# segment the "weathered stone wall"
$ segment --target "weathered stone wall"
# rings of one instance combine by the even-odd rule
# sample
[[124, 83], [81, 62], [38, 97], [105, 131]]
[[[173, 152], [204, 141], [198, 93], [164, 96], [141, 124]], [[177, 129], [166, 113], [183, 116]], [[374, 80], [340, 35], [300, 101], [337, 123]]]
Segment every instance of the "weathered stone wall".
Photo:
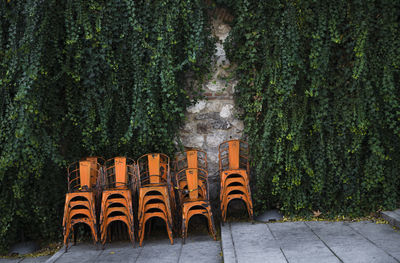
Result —
[[198, 101], [198, 103], [188, 109], [186, 114], [187, 120], [184, 127], [180, 133], [180, 137], [185, 147], [190, 148], [198, 148], [207, 152], [208, 160], [210, 187], [210, 196], [211, 200], [218, 199], [219, 189], [218, 160], [218, 145], [224, 141], [231, 139], [240, 139], [242, 136], [243, 126], [243, 122], [237, 118], [237, 113], [235, 109], [233, 95], [236, 82], [229, 77], [231, 73], [232, 68], [223, 48], [223, 43], [229, 34], [230, 28], [225, 21], [231, 17], [224, 10], [220, 9], [213, 16], [213, 34], [219, 39], [216, 50], [215, 59], [213, 62], [213, 67], [212, 76], [208, 82], [203, 85], [205, 99]]

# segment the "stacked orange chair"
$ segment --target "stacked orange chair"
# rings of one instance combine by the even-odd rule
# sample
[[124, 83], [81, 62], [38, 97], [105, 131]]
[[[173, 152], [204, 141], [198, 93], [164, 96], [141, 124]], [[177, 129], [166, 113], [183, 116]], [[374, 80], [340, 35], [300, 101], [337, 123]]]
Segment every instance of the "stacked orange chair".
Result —
[[173, 192], [170, 175], [170, 163], [169, 158], [167, 155], [160, 153], [153, 153], [144, 155], [138, 159], [137, 163], [138, 175], [138, 192], [139, 202], [138, 210], [139, 238], [140, 246], [142, 246], [145, 234], [146, 222], [153, 218], [161, 218], [166, 224], [167, 231], [171, 244], [173, 244], [172, 226], [173, 226], [171, 203], [174, 205]]
[[228, 205], [229, 205], [230, 201], [237, 199], [243, 200], [247, 208], [250, 219], [253, 220], [253, 208], [250, 187], [250, 179], [249, 162], [248, 158], [249, 148], [246, 142], [239, 140], [229, 140], [231, 141], [226, 141], [220, 144], [219, 149], [219, 163], [221, 186], [220, 198], [223, 223], [226, 221]]
[[102, 176], [104, 172], [104, 167], [105, 160], [101, 157], [86, 157], [85, 160], [91, 162], [91, 168], [92, 166], [90, 178], [91, 176], [91, 185], [95, 187], [93, 187], [96, 202], [95, 203], [95, 207], [96, 211], [100, 211], [102, 186]]
[[207, 160], [207, 156], [205, 152], [200, 150], [187, 150], [182, 156], [178, 156], [175, 163], [176, 181], [179, 197], [179, 202], [181, 207], [182, 219], [182, 239], [184, 244], [187, 233], [189, 222], [192, 216], [197, 215], [202, 215], [206, 217], [208, 221], [209, 232], [210, 232], [216, 241], [216, 234], [209, 198], [208, 181]]
[[134, 213], [132, 203], [132, 197], [136, 188], [135, 163], [133, 160], [125, 157], [115, 157], [115, 158], [108, 160], [105, 165], [105, 171], [103, 180], [103, 187], [101, 203], [100, 225], [101, 241], [103, 248], [107, 240], [111, 238], [111, 232], [109, 227], [112, 222], [120, 221], [127, 226], [129, 237], [134, 247], [135, 242], [134, 221]]
[[65, 250], [67, 251], [71, 234], [76, 242], [76, 237], [74, 234], [74, 226], [77, 224], [82, 223], [89, 226], [95, 245], [98, 241], [97, 232], [96, 207], [96, 195], [99, 175], [99, 166], [96, 159], [92, 157], [92, 159], [81, 161], [71, 164], [68, 168], [68, 193], [66, 194], [66, 198], [64, 210], [63, 226]]

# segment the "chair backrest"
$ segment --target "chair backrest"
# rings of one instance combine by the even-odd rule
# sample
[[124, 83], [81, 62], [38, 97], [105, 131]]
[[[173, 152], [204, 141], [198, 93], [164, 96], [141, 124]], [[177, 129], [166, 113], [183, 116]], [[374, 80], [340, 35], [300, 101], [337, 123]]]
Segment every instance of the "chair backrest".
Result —
[[68, 178], [68, 192], [87, 191], [92, 190], [96, 185], [97, 180], [98, 176], [98, 166], [94, 165], [93, 161], [83, 160], [84, 161], [75, 162], [69, 165], [67, 170]]
[[246, 142], [239, 140], [230, 140], [224, 142], [220, 144], [219, 149], [219, 167], [220, 171], [233, 170], [242, 169], [246, 169], [249, 173], [249, 162], [248, 158], [249, 150], [248, 145]]
[[137, 171], [139, 182], [139, 187], [150, 184], [158, 184], [163, 183], [170, 184], [170, 179], [169, 158], [167, 155], [160, 153], [149, 153], [151, 154], [146, 154], [140, 157], [137, 161], [137, 167], [138, 171]]
[[[199, 189], [203, 183], [208, 184], [207, 159], [207, 155], [205, 151], [193, 149], [185, 151], [183, 154], [177, 156], [175, 162], [176, 180], [178, 188], [180, 188], [182, 184], [181, 185], [182, 180], [187, 182], [187, 189], [186, 189], [189, 193], [189, 199], [196, 200], [199, 196]], [[181, 191], [185, 189], [179, 189]], [[207, 192], [208, 195], [208, 189]]]
[[124, 189], [133, 187], [132, 184], [134, 184], [136, 180], [135, 171], [135, 163], [132, 159], [125, 157], [116, 157], [106, 161], [105, 166], [105, 178], [103, 183], [104, 189]]
[[208, 199], [208, 174], [206, 170], [199, 168], [187, 168], [182, 170], [176, 174], [176, 180], [180, 198], [187, 197], [191, 200], [196, 200], [200, 197], [204, 197], [204, 198]]
[[90, 174], [91, 180], [91, 185], [93, 186], [98, 184], [98, 178], [99, 172], [101, 168], [105, 161], [102, 157], [90, 156], [92, 157], [86, 157], [85, 160], [91, 162], [91, 168], [92, 166], [91, 172], [91, 176]]
[[206, 170], [208, 165], [207, 160], [207, 156], [206, 152], [201, 150], [195, 149], [190, 149], [192, 150], [187, 150], [184, 152], [180, 154], [178, 154], [175, 160], [174, 170], [177, 172], [181, 171], [182, 169], [191, 168], [200, 168]]

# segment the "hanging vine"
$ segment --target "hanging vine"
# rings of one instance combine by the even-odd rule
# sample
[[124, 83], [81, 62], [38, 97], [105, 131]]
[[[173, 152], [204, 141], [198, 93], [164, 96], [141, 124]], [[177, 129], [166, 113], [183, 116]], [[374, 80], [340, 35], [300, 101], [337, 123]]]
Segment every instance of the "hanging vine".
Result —
[[185, 77], [189, 71], [193, 79], [200, 78], [208, 69], [214, 47], [214, 41], [211, 36], [207, 8], [203, 1], [182, 0], [138, 1], [125, 0], [111, 1], [78, 0], [70, 1], [27, 1], [0, 1], [0, 84], [1, 88], [0, 105], [1, 109], [0, 122], [0, 250], [4, 250], [10, 243], [23, 238], [58, 238], [61, 234], [62, 210], [66, 183], [65, 174], [65, 165], [84, 156], [93, 155], [108, 157], [126, 155], [134, 158], [147, 152], [163, 152], [171, 154], [175, 149], [174, 138], [184, 119], [184, 111], [191, 102], [190, 95], [196, 87], [187, 87]]
[[252, 152], [253, 164], [256, 173], [255, 200], [258, 209], [277, 206], [290, 215], [309, 215], [311, 211], [321, 210], [325, 215], [347, 215], [356, 216], [380, 209], [392, 209], [398, 206], [400, 181], [398, 175], [400, 160], [399, 144], [400, 112], [399, 103], [400, 77], [400, 4], [392, 1], [278, 1], [237, 0], [239, 1], [217, 1], [230, 7], [235, 17], [230, 36], [226, 44], [230, 60], [238, 64], [236, 75], [239, 81], [237, 87], [237, 103], [244, 111], [243, 117]]

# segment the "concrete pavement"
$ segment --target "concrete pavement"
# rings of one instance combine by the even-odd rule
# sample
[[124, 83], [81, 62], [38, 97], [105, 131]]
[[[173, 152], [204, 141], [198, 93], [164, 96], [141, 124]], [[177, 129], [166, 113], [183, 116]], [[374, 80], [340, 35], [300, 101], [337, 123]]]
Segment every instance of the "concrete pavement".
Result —
[[321, 263], [329, 262], [370, 263], [381, 263], [400, 262], [400, 234], [389, 225], [366, 221], [360, 222], [322, 222], [312, 221], [310, 222], [260, 223], [254, 224], [243, 222], [226, 223], [221, 230], [223, 256], [225, 263], [257, 262], [290, 263], [294, 262]]
[[255, 263], [261, 262], [286, 263], [300, 262], [309, 263], [328, 263], [333, 262], [356, 263], [383, 263], [400, 262], [400, 233], [387, 224], [377, 224], [371, 221], [353, 222], [338, 222], [312, 221], [308, 222], [262, 223], [237, 222], [227, 223], [221, 228], [221, 242], [212, 240], [207, 234], [190, 234], [184, 246], [178, 237], [172, 246], [166, 236], [151, 236], [145, 239], [144, 246], [133, 248], [128, 241], [107, 243], [105, 250], [97, 249], [92, 243], [80, 243], [71, 247], [67, 253], [62, 249], [50, 258], [31, 258], [10, 260], [0, 259], [0, 263], [7, 262], [46, 262], [50, 263], [85, 262], [144, 262], [155, 263], [204, 262], [211, 263], [215, 262], [236, 263], [248, 262]]
[[65, 254], [63, 249], [56, 253], [53, 257], [46, 261], [47, 263], [94, 262], [111, 262], [152, 263], [179, 263], [192, 262], [217, 263], [222, 262], [220, 242], [214, 240], [208, 235], [190, 235], [186, 240], [186, 244], [182, 245], [181, 239], [177, 238], [174, 239], [174, 245], [171, 245], [168, 238], [162, 238], [158, 237], [154, 238], [150, 237], [146, 239], [142, 247], [139, 247], [137, 242], [135, 249], [129, 242], [117, 242], [107, 243], [105, 249], [97, 249], [95, 245], [87, 243], [74, 245]]

